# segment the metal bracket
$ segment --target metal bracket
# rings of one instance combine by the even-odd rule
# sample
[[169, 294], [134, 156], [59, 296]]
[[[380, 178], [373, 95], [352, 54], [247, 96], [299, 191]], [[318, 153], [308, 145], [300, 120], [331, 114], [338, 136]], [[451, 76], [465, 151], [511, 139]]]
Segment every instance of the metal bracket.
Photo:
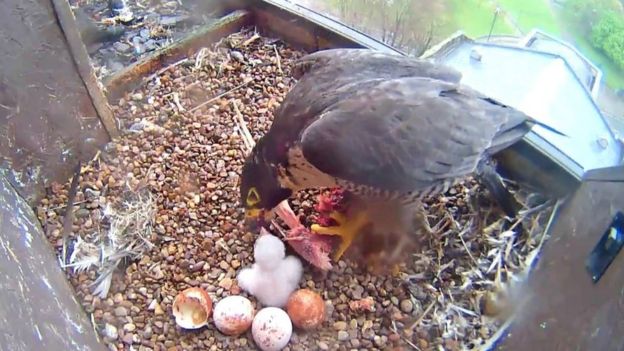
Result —
[[618, 212], [614, 217], [612, 222], [590, 254], [586, 261], [586, 267], [594, 283], [598, 282], [606, 270], [615, 258], [624, 245], [624, 215], [622, 212]]

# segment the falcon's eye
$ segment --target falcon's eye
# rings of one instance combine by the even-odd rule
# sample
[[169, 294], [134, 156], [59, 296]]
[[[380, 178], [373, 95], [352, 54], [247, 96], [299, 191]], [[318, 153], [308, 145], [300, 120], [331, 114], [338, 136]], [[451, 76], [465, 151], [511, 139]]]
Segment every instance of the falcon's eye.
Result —
[[248, 192], [247, 196], [246, 201], [247, 206], [250, 207], [254, 206], [260, 202], [261, 200], [259, 195], [255, 187], [252, 187]]

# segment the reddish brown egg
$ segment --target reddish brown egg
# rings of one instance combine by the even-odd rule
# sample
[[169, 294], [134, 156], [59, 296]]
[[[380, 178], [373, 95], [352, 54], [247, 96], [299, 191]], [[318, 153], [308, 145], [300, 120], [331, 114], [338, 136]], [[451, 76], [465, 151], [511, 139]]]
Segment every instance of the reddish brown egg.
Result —
[[297, 327], [304, 330], [308, 330], [313, 329], [321, 325], [325, 318], [325, 304], [320, 295], [313, 291], [308, 289], [301, 289], [294, 292], [289, 298], [287, 305], [287, 312], [293, 323]]

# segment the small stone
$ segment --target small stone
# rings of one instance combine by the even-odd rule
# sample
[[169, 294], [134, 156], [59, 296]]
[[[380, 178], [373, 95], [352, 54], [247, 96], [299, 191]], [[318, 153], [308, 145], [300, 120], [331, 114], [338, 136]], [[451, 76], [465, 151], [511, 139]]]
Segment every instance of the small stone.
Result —
[[116, 293], [113, 298], [113, 300], [115, 303], [116, 304], [121, 304], [124, 300], [123, 295], [120, 293]]
[[338, 332], [338, 340], [340, 341], [344, 341], [349, 340], [349, 336], [348, 332], [342, 330]]
[[145, 39], [151, 38], [150, 37], [150, 30], [148, 29], [142, 29], [140, 32], [140, 36]]
[[114, 312], [115, 316], [120, 317], [124, 317], [128, 315], [128, 311], [127, 308], [123, 307], [124, 306], [119, 306], [114, 309]]
[[236, 269], [240, 267], [241, 264], [240, 261], [236, 260], [232, 260], [231, 263], [232, 268]]
[[89, 216], [90, 212], [89, 210], [82, 208], [75, 211], [75, 216], [78, 218], [85, 218]]
[[413, 306], [414, 308], [412, 301], [408, 299], [407, 299], [400, 301], [400, 307], [402, 312], [407, 313], [411, 313], [413, 310]]
[[358, 300], [362, 298], [362, 295], [364, 291], [364, 289], [362, 286], [358, 285], [356, 285], [352, 290], [352, 295], [354, 299], [358, 299]]
[[152, 328], [149, 326], [147, 326], [143, 333], [143, 338], [146, 339], [150, 339], [152, 337], [153, 333]]
[[343, 321], [337, 321], [339, 322], [335, 322], [333, 326], [335, 330], [339, 331], [343, 331], [347, 329], [347, 323]]
[[136, 330], [136, 325], [132, 323], [128, 323], [123, 326], [124, 331], [128, 332], [132, 332]]
[[245, 61], [244, 55], [241, 52], [237, 51], [231, 51], [231, 56], [236, 60], [242, 63], [246, 62]]
[[118, 338], [118, 331], [116, 327], [108, 323], [105, 324], [104, 332], [104, 336], [110, 339], [115, 340]]
[[125, 43], [119, 42], [115, 42], [113, 45], [114, 49], [120, 52], [126, 52], [130, 50], [131, 48], [131, 46]]
[[233, 281], [231, 278], [228, 278], [226, 277], [219, 282], [218, 286], [228, 290], [232, 287]]
[[219, 265], [220, 268], [224, 270], [227, 270], [229, 268], [229, 264], [225, 261], [221, 261]]
[[320, 350], [324, 351], [329, 350], [329, 345], [324, 342], [318, 342], [317, 345]]
[[386, 337], [384, 336], [375, 336], [373, 340], [376, 346], [380, 348], [382, 348], [385, 346], [386, 342]]
[[132, 333], [126, 333], [123, 337], [122, 339], [123, 343], [128, 344], [128, 345], [133, 344], [134, 340], [134, 334]]
[[155, 315], [163, 315], [164, 313], [163, 309], [162, 308], [159, 303], [156, 303], [154, 310]]

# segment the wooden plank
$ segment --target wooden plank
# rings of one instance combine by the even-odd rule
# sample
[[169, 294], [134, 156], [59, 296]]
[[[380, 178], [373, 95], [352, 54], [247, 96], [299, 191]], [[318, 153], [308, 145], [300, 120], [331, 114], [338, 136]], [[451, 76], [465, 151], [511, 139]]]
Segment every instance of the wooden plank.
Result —
[[119, 137], [119, 131], [111, 109], [101, 88], [90, 61], [89, 55], [83, 42], [76, 23], [76, 19], [67, 0], [52, 0], [54, 9], [79, 73], [87, 89], [97, 113], [109, 135], [112, 139]]
[[56, 350], [76, 351], [81, 350], [103, 351], [107, 349], [98, 340], [93, 326], [76, 299], [72, 288], [61, 270], [35, 215], [27, 203], [25, 203], [5, 178], [0, 176], [0, 345], [0, 349], [9, 351]]
[[624, 182], [624, 164], [623, 165], [605, 168], [591, 170], [586, 172], [584, 176], [584, 181], [599, 181], [620, 182]]
[[254, 12], [255, 23], [264, 34], [276, 34], [291, 45], [309, 52], [330, 48], [345, 47], [362, 47], [403, 55], [404, 53], [364, 33], [331, 18], [313, 10], [288, 1], [280, 0], [260, 0], [250, 2], [250, 9]]
[[552, 229], [552, 236], [545, 247], [537, 266], [530, 278], [526, 294], [531, 298], [506, 337], [497, 349], [506, 351], [537, 350], [565, 351], [576, 350], [590, 351], [621, 350], [624, 343], [624, 320], [622, 316], [624, 312], [624, 252], [620, 252], [598, 283], [594, 285], [585, 268], [585, 260], [611, 222], [612, 218], [618, 210], [624, 210], [624, 189], [621, 182], [585, 182], [563, 208]]
[[251, 23], [251, 15], [249, 11], [243, 9], [237, 10], [223, 17], [216, 22], [203, 27], [191, 33], [184, 38], [166, 47], [159, 50], [154, 53], [116, 73], [104, 81], [108, 94], [108, 98], [111, 103], [121, 98], [124, 94], [142, 84], [146, 78], [160, 69], [176, 62], [195, 53], [203, 47], [209, 46], [224, 37], [241, 29], [242, 27]]
[[56, 181], [65, 182], [69, 177], [77, 161], [91, 159], [97, 150], [111, 140], [99, 117], [87, 88], [79, 73], [50, 0], [6, 0], [1, 3], [6, 11], [0, 12], [0, 56], [2, 60], [0, 67], [0, 146], [1, 170], [23, 197], [31, 204], [35, 204], [45, 192], [45, 187]]

